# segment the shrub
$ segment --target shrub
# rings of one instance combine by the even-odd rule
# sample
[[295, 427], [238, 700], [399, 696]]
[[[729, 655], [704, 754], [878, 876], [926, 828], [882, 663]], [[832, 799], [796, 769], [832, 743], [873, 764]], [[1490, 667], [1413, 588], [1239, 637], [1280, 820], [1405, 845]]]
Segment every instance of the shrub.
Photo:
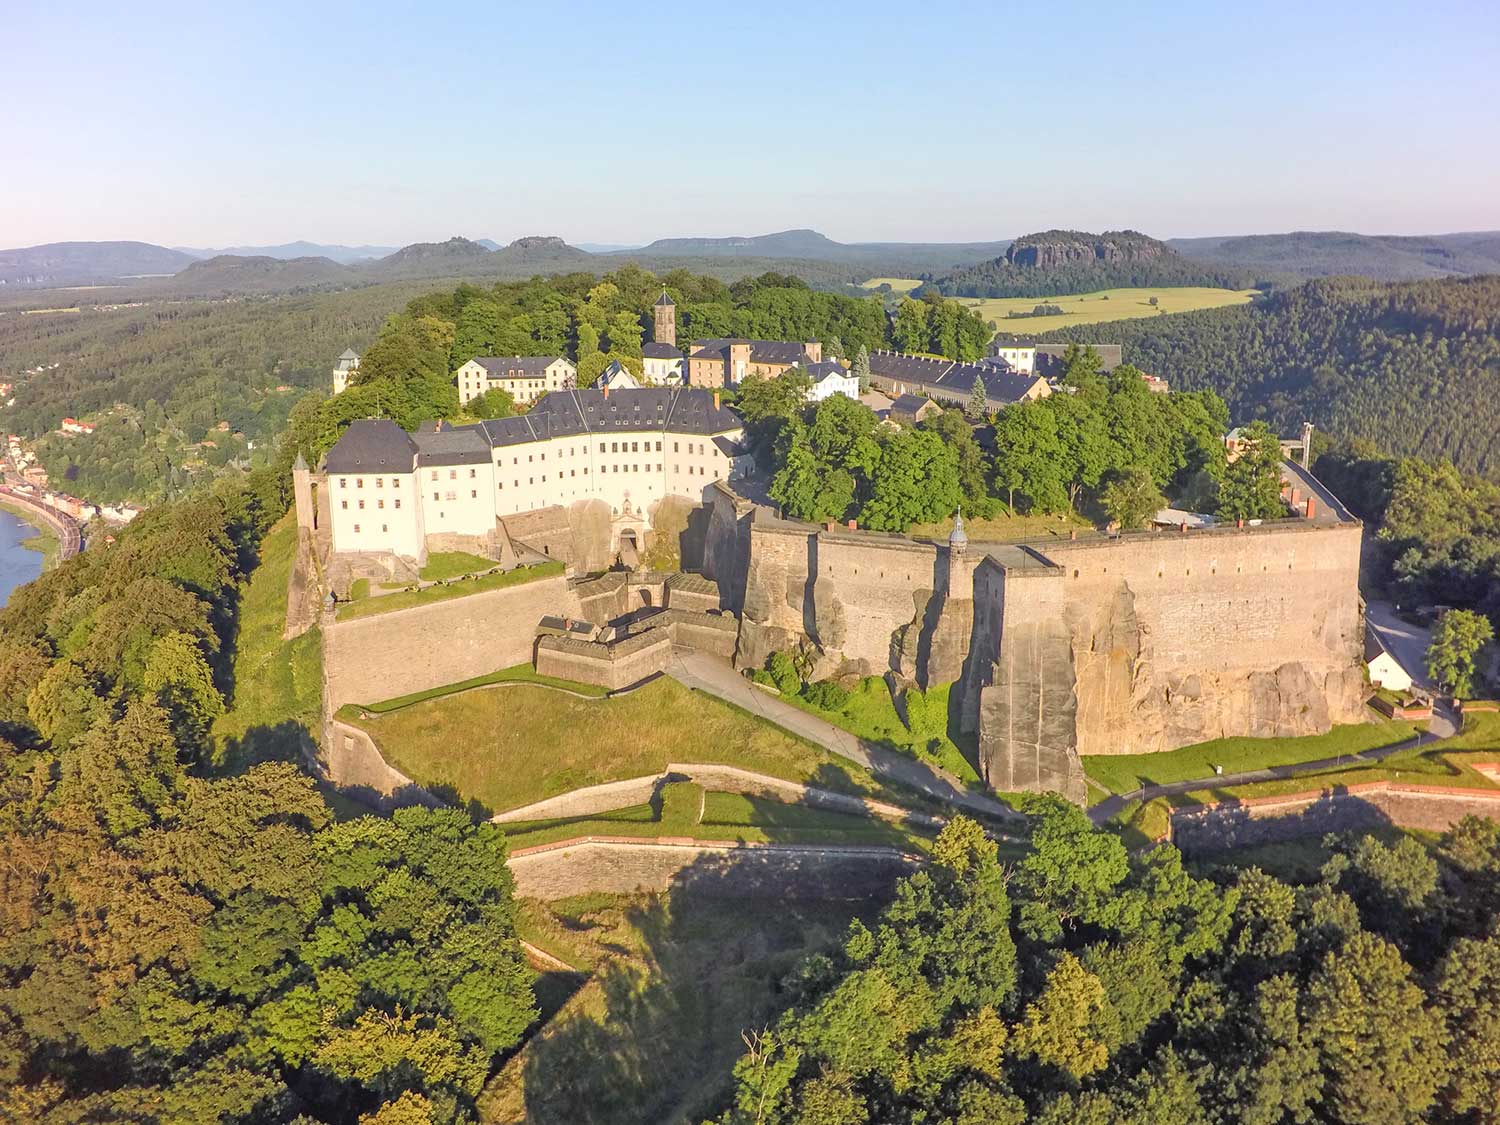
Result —
[[771, 655], [767, 663], [767, 668], [778, 690], [787, 695], [796, 695], [800, 689], [802, 678], [797, 669], [793, 656], [786, 652], [777, 651]]
[[841, 710], [849, 700], [850, 692], [835, 680], [827, 679], [804, 685], [801, 697], [809, 704], [822, 710], [833, 711]]

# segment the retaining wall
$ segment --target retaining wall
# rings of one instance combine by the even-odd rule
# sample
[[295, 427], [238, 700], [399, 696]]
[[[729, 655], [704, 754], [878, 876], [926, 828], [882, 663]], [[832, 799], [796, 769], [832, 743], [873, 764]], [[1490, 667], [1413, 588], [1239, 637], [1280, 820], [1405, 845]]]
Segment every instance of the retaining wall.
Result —
[[330, 711], [346, 703], [371, 703], [472, 678], [503, 668], [530, 662], [538, 621], [547, 614], [579, 616], [578, 600], [563, 576], [553, 576], [518, 585], [328, 625], [323, 638]]
[[1445, 831], [1467, 815], [1500, 820], [1500, 788], [1492, 791], [1388, 782], [1372, 782], [1334, 791], [1327, 790], [1226, 802], [1171, 813], [1171, 840], [1186, 854], [1258, 845], [1329, 832], [1364, 830], [1390, 825], [1432, 831]]
[[922, 860], [893, 848], [876, 846], [821, 847], [808, 845], [719, 843], [670, 838], [654, 839], [586, 837], [512, 852], [508, 860], [518, 896], [550, 900], [595, 892], [623, 894], [672, 890], [718, 897], [785, 899], [853, 899], [890, 893], [897, 880], [916, 869]]

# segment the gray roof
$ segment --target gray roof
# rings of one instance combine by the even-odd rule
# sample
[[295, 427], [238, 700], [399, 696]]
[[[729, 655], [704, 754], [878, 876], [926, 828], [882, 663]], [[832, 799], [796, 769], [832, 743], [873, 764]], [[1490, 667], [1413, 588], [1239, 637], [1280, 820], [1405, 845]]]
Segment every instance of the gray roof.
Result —
[[707, 436], [741, 428], [742, 422], [737, 414], [725, 407], [715, 407], [713, 392], [702, 388], [675, 388], [645, 387], [604, 392], [593, 388], [553, 392], [542, 397], [525, 415], [480, 423], [494, 446], [513, 445], [553, 437], [612, 432], [639, 432], [664, 429]]
[[835, 360], [825, 360], [814, 363], [804, 363], [800, 366], [812, 379], [816, 383], [829, 376], [847, 377], [849, 373], [848, 369], [842, 364]]
[[891, 403], [890, 410], [894, 413], [899, 413], [915, 415], [920, 409], [932, 401], [925, 396], [916, 394], [907, 393], [898, 396]]
[[[1039, 374], [1049, 375], [1062, 373], [1063, 369], [1062, 358], [1070, 344], [1065, 343], [1041, 343], [1036, 345], [1036, 369]], [[1123, 347], [1119, 344], [1096, 344], [1081, 345], [1092, 348], [1100, 358], [1102, 371], [1108, 373], [1123, 363]]]
[[679, 349], [669, 344], [651, 342], [642, 344], [642, 355], [646, 358], [663, 358], [667, 359], [676, 358], [681, 359], [684, 353]]
[[730, 346], [736, 344], [749, 345], [749, 361], [755, 363], [794, 365], [806, 360], [806, 344], [797, 342], [760, 340], [741, 338], [713, 338], [694, 341], [692, 356], [699, 358], [714, 358], [727, 359]]
[[351, 348], [347, 348], [338, 358], [341, 360], [358, 360], [360, 356]]
[[654, 307], [675, 307], [665, 288], [664, 288], [661, 295], [654, 304]]
[[870, 354], [870, 370], [872, 377], [918, 385], [931, 396], [951, 398], [970, 394], [976, 380], [982, 378], [987, 401], [1007, 403], [1021, 400], [1039, 380], [1040, 376], [1009, 373], [991, 366], [963, 363], [944, 358], [931, 358], [881, 350]]
[[354, 420], [327, 455], [325, 463], [326, 471], [338, 473], [409, 472], [413, 469], [418, 448], [409, 435], [393, 422], [385, 419]]
[[473, 357], [472, 361], [482, 366], [488, 379], [519, 378], [541, 378], [545, 376], [548, 367], [563, 357], [555, 355], [549, 356], [525, 356]]
[[723, 435], [717, 435], [711, 439], [713, 443], [726, 457], [731, 458], [743, 455], [747, 450], [737, 442]]
[[487, 463], [490, 456], [490, 443], [476, 426], [455, 427], [440, 422], [435, 429], [420, 429], [411, 436], [418, 449], [417, 465], [421, 466], [475, 464]]

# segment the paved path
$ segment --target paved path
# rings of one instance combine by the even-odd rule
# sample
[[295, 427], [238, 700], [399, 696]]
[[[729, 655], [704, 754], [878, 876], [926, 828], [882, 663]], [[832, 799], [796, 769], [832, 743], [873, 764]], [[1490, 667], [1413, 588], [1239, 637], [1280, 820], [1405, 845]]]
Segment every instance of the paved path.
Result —
[[1374, 630], [1387, 650], [1412, 679], [1414, 685], [1430, 692], [1435, 690], [1426, 672], [1426, 652], [1431, 640], [1430, 629], [1407, 622], [1398, 617], [1393, 606], [1389, 602], [1375, 600], [1366, 603], [1366, 627]]
[[1214, 775], [1180, 782], [1145, 786], [1129, 793], [1112, 796], [1089, 808], [1089, 814], [1095, 823], [1103, 823], [1133, 800], [1148, 801], [1154, 798], [1289, 778], [1302, 774], [1335, 770], [1356, 762], [1366, 763], [1379, 761], [1400, 751], [1438, 741], [1455, 733], [1455, 717], [1447, 703], [1437, 703], [1429, 729], [1408, 740], [1393, 745], [1335, 757], [1230, 774]]
[[880, 745], [862, 739], [755, 686], [724, 660], [702, 652], [678, 650], [666, 673], [690, 689], [701, 691], [732, 703], [864, 767], [875, 774], [924, 793], [944, 803], [1005, 820], [1017, 820], [1015, 811], [998, 800], [968, 791], [957, 778], [937, 768]]

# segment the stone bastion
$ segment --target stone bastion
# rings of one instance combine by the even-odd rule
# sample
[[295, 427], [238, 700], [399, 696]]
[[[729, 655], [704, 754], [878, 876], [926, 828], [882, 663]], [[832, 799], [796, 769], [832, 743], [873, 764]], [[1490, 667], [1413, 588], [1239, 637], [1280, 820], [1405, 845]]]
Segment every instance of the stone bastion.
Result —
[[978, 737], [981, 772], [996, 790], [1054, 790], [1081, 801], [1085, 791], [1079, 755], [1155, 752], [1226, 736], [1285, 737], [1324, 732], [1334, 723], [1358, 721], [1362, 711], [1362, 616], [1357, 584], [1362, 527], [1344, 514], [1184, 532], [1136, 532], [1013, 544], [939, 544], [902, 536], [788, 521], [736, 494], [722, 481], [708, 490], [704, 573], [719, 584], [722, 602], [741, 616], [735, 659], [739, 667], [759, 667], [771, 652], [801, 644], [816, 651], [818, 673], [894, 674], [921, 687], [952, 682], [953, 723]]

